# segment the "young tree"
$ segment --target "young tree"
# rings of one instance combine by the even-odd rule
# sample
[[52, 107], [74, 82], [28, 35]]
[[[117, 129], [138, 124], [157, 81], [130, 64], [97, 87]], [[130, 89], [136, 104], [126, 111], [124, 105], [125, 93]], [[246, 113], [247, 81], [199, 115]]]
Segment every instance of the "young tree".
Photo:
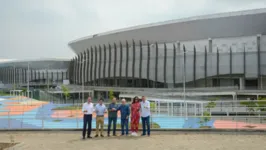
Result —
[[112, 90], [110, 90], [108, 94], [110, 101], [114, 98], [114, 94]]
[[203, 117], [200, 119], [199, 124], [202, 126], [208, 126], [206, 125], [211, 119], [211, 115], [210, 110], [211, 108], [215, 108], [216, 107], [216, 103], [215, 100], [217, 99], [212, 99], [212, 101], [211, 99], [205, 107], [207, 110], [203, 112]]
[[66, 102], [67, 100], [70, 96], [69, 89], [64, 85], [61, 86]]

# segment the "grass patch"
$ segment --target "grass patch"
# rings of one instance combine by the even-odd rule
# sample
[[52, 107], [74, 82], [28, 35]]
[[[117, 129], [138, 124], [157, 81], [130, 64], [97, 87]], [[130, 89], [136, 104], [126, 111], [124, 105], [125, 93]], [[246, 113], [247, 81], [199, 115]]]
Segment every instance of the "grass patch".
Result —
[[51, 109], [54, 110], [76, 110], [82, 108], [78, 106], [65, 106], [63, 107], [58, 107]]
[[63, 120], [55, 119], [57, 120], [53, 120], [53, 122], [61, 122]]
[[248, 105], [252, 102], [248, 101], [241, 101], [240, 104], [243, 105]]
[[0, 96], [9, 96], [9, 93], [6, 93], [2, 91], [0, 91]]
[[[160, 128], [160, 125], [156, 123], [152, 123], [151, 125], [150, 123], [151, 128], [156, 129]], [[117, 124], [116, 127], [116, 128], [121, 129], [121, 124]], [[139, 129], [142, 129], [142, 125], [140, 122], [139, 127]], [[109, 126], [105, 124], [104, 127], [106, 128]], [[129, 130], [130, 128], [130, 122], [129, 124]]]
[[212, 127], [210, 126], [200, 126], [201, 129], [210, 129]]

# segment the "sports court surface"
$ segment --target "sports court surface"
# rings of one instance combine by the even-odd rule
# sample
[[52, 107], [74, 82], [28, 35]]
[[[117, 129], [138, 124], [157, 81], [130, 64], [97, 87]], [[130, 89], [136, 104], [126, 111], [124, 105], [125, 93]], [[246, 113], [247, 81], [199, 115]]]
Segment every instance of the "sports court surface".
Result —
[[[28, 128], [39, 129], [43, 128], [47, 129], [66, 128], [64, 129], [82, 128], [83, 122], [81, 109], [75, 110], [52, 110], [58, 107], [68, 106], [70, 104], [55, 104], [47, 102], [30, 99], [26, 97], [7, 97], [0, 97], [0, 129], [19, 129], [23, 128], [24, 129]], [[186, 119], [184, 117], [176, 116], [176, 117], [160, 114], [161, 115], [152, 114], [151, 122], [158, 124], [160, 128], [169, 129], [177, 128], [176, 129], [189, 128], [196, 129], [201, 127], [200, 118], [195, 117]], [[256, 123], [236, 122], [232, 120], [226, 120], [212, 119], [204, 123], [204, 125], [212, 128], [221, 129], [233, 129], [237, 128], [240, 129], [251, 127], [255, 129], [266, 129], [266, 123]], [[95, 128], [95, 113], [93, 116], [92, 127]], [[105, 116], [105, 124], [107, 124], [107, 116]], [[120, 123], [120, 119], [118, 119], [118, 124]]]

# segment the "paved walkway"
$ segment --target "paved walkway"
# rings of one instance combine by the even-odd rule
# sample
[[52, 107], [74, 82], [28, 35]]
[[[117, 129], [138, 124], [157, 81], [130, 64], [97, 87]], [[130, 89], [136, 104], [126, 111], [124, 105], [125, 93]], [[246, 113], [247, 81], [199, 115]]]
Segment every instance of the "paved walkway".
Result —
[[97, 150], [106, 150], [104, 149], [113, 150], [123, 149], [132, 150], [175, 150], [179, 149], [186, 150], [204, 150], [208, 149], [213, 150], [264, 150], [266, 149], [265, 143], [266, 139], [266, 135], [259, 135], [227, 134], [225, 135], [205, 133], [187, 133], [189, 134], [182, 133], [164, 132], [156, 133], [152, 133], [151, 137], [111, 137], [97, 138], [82, 140], [80, 138], [80, 132], [68, 131], [70, 132], [58, 132], [60, 131], [52, 132], [40, 132], [37, 131], [33, 132], [0, 132], [0, 142], [10, 142], [11, 136], [15, 142], [22, 142], [22, 144], [15, 146], [14, 150], [48, 150], [46, 149], [55, 150], [63, 149], [66, 150], [71, 150], [75, 149], [84, 150], [90, 149]]

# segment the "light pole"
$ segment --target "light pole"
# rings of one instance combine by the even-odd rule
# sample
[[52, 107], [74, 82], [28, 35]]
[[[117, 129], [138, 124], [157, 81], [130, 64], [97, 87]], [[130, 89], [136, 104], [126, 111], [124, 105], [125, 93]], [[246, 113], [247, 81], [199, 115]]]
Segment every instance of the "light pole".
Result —
[[[188, 106], [186, 100], [186, 54], [190, 51], [186, 51], [186, 49], [184, 45], [183, 46], [183, 97], [184, 101], [185, 113], [185, 117], [186, 121], [188, 118]], [[195, 56], [195, 53], [194, 54]]]
[[183, 95], [185, 110], [185, 119], [187, 120], [188, 119], [187, 116], [187, 110], [186, 95], [186, 50], [184, 44], [183, 47]]
[[49, 67], [50, 69], [49, 64], [46, 70], [47, 70], [47, 92], [49, 92]]
[[[81, 60], [76, 62], [81, 65], [81, 75], [82, 73], [81, 77], [82, 89], [81, 88], [82, 94], [82, 99], [81, 101], [83, 104], [84, 96], [85, 98], [84, 93], [84, 69], [83, 65], [85, 64], [82, 64], [88, 60]], [[77, 81], [78, 83], [78, 80]], [[80, 100], [80, 97], [79, 98]]]
[[15, 63], [13, 66], [14, 72], [13, 79], [14, 77], [13, 84], [13, 89], [15, 93], [16, 88], [15, 85], [16, 85], [15, 81], [16, 83], [15, 76], [16, 75], [15, 68]]
[[83, 65], [84, 65], [82, 61], [82, 99], [84, 102], [84, 69]]
[[[84, 71], [85, 67], [84, 66], [84, 62], [87, 62], [87, 59], [83, 60], [78, 62], [81, 64], [82, 64], [82, 103], [83, 101], [85, 96], [84, 95]], [[84, 56], [83, 55], [83, 57], [84, 57]]]
[[28, 61], [28, 65], [27, 76], [27, 96], [29, 99], [29, 63]]

